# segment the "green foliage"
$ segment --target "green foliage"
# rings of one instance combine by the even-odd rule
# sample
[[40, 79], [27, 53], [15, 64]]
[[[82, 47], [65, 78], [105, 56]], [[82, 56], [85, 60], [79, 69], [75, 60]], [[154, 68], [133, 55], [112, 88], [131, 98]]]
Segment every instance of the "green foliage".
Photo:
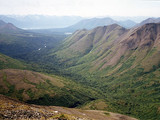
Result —
[[26, 91], [27, 95], [31, 98], [29, 99], [33, 99], [35, 94], [36, 93], [32, 93], [34, 92], [30, 89], [29, 89]]
[[110, 116], [110, 113], [106, 112], [104, 112], [105, 115]]
[[[122, 71], [131, 67], [136, 58], [137, 57], [132, 57], [134, 58], [130, 58], [125, 62], [123, 64], [120, 68], [118, 72]], [[123, 57], [120, 58], [123, 59]]]
[[28, 65], [25, 63], [21, 61], [19, 61], [15, 59], [9, 57], [0, 53], [0, 69], [12, 68], [17, 69], [26, 69]]

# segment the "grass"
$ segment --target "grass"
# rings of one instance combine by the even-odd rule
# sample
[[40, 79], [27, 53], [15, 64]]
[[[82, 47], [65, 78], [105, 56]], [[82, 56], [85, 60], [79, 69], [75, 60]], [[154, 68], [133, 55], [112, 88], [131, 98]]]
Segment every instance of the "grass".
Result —
[[104, 112], [105, 115], [110, 116], [110, 113], [106, 112]]

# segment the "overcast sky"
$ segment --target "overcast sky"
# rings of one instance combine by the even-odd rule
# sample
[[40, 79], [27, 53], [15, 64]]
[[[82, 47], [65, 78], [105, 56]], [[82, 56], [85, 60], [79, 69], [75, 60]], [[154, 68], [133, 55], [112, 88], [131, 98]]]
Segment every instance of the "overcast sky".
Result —
[[0, 14], [15, 14], [19, 15], [36, 14], [50, 15], [67, 16], [73, 15], [86, 17], [103, 16], [108, 16], [106, 15], [113, 16], [145, 16], [160, 17], [160, 0], [0, 0]]

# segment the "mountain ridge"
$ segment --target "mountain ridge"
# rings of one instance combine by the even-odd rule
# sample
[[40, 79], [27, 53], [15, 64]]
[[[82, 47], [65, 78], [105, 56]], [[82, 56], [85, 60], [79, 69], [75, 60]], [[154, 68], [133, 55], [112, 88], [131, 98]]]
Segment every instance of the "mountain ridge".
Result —
[[[80, 80], [79, 82], [87, 84], [88, 86], [92, 86], [103, 91], [105, 93], [107, 101], [115, 101], [110, 104], [112, 106], [110, 110], [113, 111], [119, 108], [119, 112], [127, 114], [131, 114], [140, 118], [141, 119], [149, 120], [151, 119], [153, 120], [159, 118], [159, 112], [158, 114], [159, 104], [158, 106], [159, 100], [158, 101], [159, 95], [158, 96], [159, 83], [160, 59], [159, 57], [160, 47], [159, 45], [160, 41], [160, 23], [149, 23], [144, 25], [137, 28], [127, 29], [123, 28], [119, 26], [114, 29], [110, 29], [112, 25], [105, 28], [110, 31], [105, 32], [102, 30], [106, 27], [100, 27], [90, 30], [85, 30], [76, 32], [66, 40], [60, 50], [55, 53], [50, 54], [55, 55], [60, 61], [62, 65], [64, 62], [64, 69], [70, 73], [75, 73], [82, 76], [86, 78], [85, 80]], [[79, 49], [82, 44], [83, 47], [84, 43], [89, 49], [91, 44], [92, 46], [90, 50], [84, 53], [84, 46], [82, 50]], [[96, 43], [92, 41], [97, 40]], [[104, 38], [100, 36], [104, 35]], [[96, 34], [94, 33], [97, 29]], [[82, 35], [77, 33], [82, 33]], [[152, 100], [156, 99], [157, 101]], [[146, 103], [147, 105], [143, 104]], [[139, 112], [136, 111], [139, 110]]]

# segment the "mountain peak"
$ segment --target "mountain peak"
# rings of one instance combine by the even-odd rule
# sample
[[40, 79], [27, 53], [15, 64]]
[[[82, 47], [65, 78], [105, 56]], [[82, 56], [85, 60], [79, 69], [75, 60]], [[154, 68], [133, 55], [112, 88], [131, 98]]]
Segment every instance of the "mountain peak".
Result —
[[11, 23], [8, 23], [3, 27], [11, 30], [19, 30], [19, 28], [18, 28]]
[[93, 29], [93, 31], [97, 31], [101, 29], [103, 29], [105, 32], [108, 28], [108, 31], [111, 31], [115, 29], [126, 29], [121, 26], [117, 24], [110, 24], [112, 25], [104, 26], [100, 26]]
[[141, 22], [138, 26], [140, 26], [144, 25], [148, 23], [159, 23], [160, 22], [160, 18], [149, 18]]
[[14, 25], [11, 23], [6, 23], [0, 26], [0, 32], [5, 33], [13, 33], [22, 31], [22, 29], [18, 28]]

